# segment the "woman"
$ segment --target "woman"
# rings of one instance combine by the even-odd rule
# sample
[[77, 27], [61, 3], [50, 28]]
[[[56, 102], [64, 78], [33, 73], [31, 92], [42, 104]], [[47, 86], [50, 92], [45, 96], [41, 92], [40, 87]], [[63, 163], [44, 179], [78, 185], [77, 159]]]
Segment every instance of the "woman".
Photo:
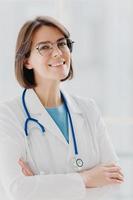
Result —
[[65, 81], [73, 77], [72, 54], [73, 41], [70, 39], [70, 35], [66, 28], [54, 19], [50, 17], [37, 17], [36, 19], [26, 22], [21, 29], [18, 36], [16, 48], [15, 69], [16, 77], [21, 86], [25, 89], [22, 96], [1, 105], [0, 112], [0, 154], [1, 152], [0, 177], [1, 183], [9, 198], [17, 200], [26, 200], [30, 199], [34, 200], [55, 199], [88, 199], [86, 196], [86, 189], [104, 186], [112, 184], [119, 184], [123, 182], [123, 175], [119, 166], [116, 164], [117, 158], [107, 135], [104, 123], [93, 100], [86, 100], [66, 93], [60, 89], [60, 85], [61, 81]]

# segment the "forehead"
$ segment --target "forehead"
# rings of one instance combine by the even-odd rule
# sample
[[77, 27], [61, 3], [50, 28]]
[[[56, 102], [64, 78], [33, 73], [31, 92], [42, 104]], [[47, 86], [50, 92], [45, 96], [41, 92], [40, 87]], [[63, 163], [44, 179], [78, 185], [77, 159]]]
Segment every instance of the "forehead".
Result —
[[32, 39], [33, 45], [43, 41], [46, 42], [44, 41], [49, 41], [54, 42], [58, 40], [59, 39], [64, 36], [62, 32], [57, 28], [52, 26], [46, 26], [44, 25], [42, 26], [38, 29], [37, 29], [33, 35]]

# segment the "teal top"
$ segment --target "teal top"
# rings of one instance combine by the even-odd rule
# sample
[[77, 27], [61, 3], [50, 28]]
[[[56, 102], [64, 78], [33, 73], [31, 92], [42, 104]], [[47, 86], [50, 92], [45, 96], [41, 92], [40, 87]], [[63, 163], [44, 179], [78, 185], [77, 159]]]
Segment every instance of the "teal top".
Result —
[[60, 106], [52, 108], [46, 108], [47, 111], [52, 118], [55, 122], [61, 131], [65, 138], [68, 143], [69, 143], [69, 136], [68, 125], [68, 121], [67, 110], [65, 105], [64, 103], [60, 105]]

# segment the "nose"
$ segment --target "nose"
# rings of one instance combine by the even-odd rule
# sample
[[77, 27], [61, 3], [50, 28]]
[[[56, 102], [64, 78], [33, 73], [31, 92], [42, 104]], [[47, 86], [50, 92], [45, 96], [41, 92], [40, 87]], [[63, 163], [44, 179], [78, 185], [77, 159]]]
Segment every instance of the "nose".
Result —
[[52, 55], [53, 57], [57, 57], [62, 55], [62, 51], [59, 49], [57, 45], [53, 45], [52, 51]]

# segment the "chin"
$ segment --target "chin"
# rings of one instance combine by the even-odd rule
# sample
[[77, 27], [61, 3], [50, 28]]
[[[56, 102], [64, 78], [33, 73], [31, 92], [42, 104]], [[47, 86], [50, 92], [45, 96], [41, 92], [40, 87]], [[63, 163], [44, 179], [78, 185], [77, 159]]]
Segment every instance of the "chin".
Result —
[[60, 81], [66, 79], [66, 77], [68, 77], [69, 72], [67, 73], [61, 74], [61, 76], [59, 78]]

